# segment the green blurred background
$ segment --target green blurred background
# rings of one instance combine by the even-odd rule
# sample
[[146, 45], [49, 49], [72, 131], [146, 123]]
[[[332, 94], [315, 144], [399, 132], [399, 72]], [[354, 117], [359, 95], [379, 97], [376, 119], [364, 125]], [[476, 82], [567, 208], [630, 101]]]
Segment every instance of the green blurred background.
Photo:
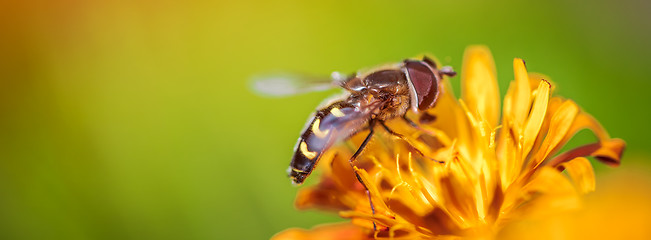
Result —
[[[285, 175], [292, 148], [308, 114], [332, 91], [278, 99], [259, 98], [248, 90], [248, 78], [254, 74], [280, 70], [326, 75], [335, 70], [348, 72], [386, 62], [393, 62], [424, 52], [432, 53], [443, 62], [459, 69], [465, 46], [482, 43], [490, 47], [495, 57], [502, 95], [512, 77], [512, 58], [525, 58], [530, 71], [546, 73], [558, 84], [557, 93], [573, 99], [602, 122], [612, 135], [627, 140], [628, 148], [622, 169], [597, 168], [598, 176], [613, 171], [648, 171], [649, 150], [651, 89], [649, 58], [651, 54], [651, 2], [642, 0], [606, 1], [433, 1], [417, 0], [395, 1], [148, 1], [84, 1], [80, 0], [38, 1], [11, 0], [0, 3], [0, 239], [265, 239], [287, 227], [308, 227], [325, 222], [339, 221], [335, 215], [293, 210], [293, 198], [298, 188], [292, 186]], [[593, 140], [589, 134], [580, 134], [579, 139]], [[458, 77], [452, 81], [458, 90]]]

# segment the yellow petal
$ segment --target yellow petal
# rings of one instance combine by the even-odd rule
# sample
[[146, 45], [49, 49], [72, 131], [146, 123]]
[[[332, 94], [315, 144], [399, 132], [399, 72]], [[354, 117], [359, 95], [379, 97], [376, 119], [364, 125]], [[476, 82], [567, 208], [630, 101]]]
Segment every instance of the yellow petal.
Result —
[[447, 173], [440, 178], [441, 198], [448, 200], [443, 203], [447, 206], [447, 210], [451, 213], [452, 216], [462, 219], [477, 219], [478, 213], [476, 206], [476, 199], [474, 194], [474, 189], [477, 184], [472, 173], [475, 172], [467, 162], [457, 158], [448, 164], [446, 165]]
[[514, 120], [517, 126], [524, 126], [524, 121], [528, 114], [529, 113], [531, 93], [529, 83], [530, 82], [526, 68], [523, 59], [515, 58], [513, 64], [514, 64], [515, 84], [515, 89], [513, 102]]
[[337, 188], [342, 189], [358, 190], [362, 188], [361, 184], [357, 180], [351, 167], [348, 160], [353, 153], [348, 153], [342, 148], [335, 148], [333, 152], [340, 151], [329, 161], [324, 161], [325, 156], [331, 152], [326, 152], [321, 160], [319, 165], [324, 173], [320, 184], [325, 183], [334, 182]]
[[[550, 167], [543, 167], [538, 171], [528, 183], [521, 188], [512, 188], [507, 191], [506, 202], [516, 203], [509, 207], [512, 211], [513, 216], [504, 216], [503, 219], [507, 219], [510, 217], [536, 217], [547, 216], [555, 214], [580, 207], [580, 198], [574, 187], [565, 176], [554, 168]], [[503, 212], [509, 209], [502, 209]]]
[[[560, 97], [550, 97], [548, 102], [547, 109], [543, 122], [541, 126], [538, 134], [530, 151], [530, 158], [535, 157], [537, 152], [541, 150], [542, 143], [546, 136], [549, 131], [550, 123], [553, 116], [558, 110], [565, 100]], [[552, 83], [552, 89], [551, 87], [550, 92], [554, 91], [554, 86]]]
[[501, 207], [504, 201], [504, 192], [503, 194], [501, 183], [500, 184], [499, 180], [495, 186], [494, 193], [486, 214], [486, 219], [491, 223], [495, 222], [499, 216]]
[[372, 200], [371, 200], [376, 208], [379, 207], [383, 209], [387, 209], [386, 203], [385, 203], [379, 190], [376, 185], [371, 182], [370, 179], [368, 172], [366, 170], [357, 168], [358, 167], [353, 167], [355, 172], [357, 173], [361, 182], [367, 189], [370, 195]]
[[501, 181], [504, 186], [507, 186], [511, 184], [519, 174], [522, 169], [522, 164], [520, 161], [521, 157], [516, 154], [516, 150], [518, 146], [518, 138], [515, 134], [513, 124], [513, 115], [512, 106], [515, 89], [514, 83], [512, 83], [507, 91], [507, 93], [504, 98], [502, 121], [496, 141], [496, 155], [500, 169]]
[[492, 128], [498, 125], [500, 104], [498, 84], [497, 84], [495, 67], [491, 53], [485, 46], [471, 46], [466, 49], [463, 62], [461, 77], [462, 99], [466, 102], [471, 113], [478, 113], [480, 117], [486, 120]]
[[601, 147], [591, 155], [603, 163], [608, 165], [612, 167], [616, 167], [620, 165], [621, 158], [626, 145], [625, 141], [621, 139], [610, 139], [609, 141], [605, 141], [600, 143]]
[[[572, 127], [569, 133], [575, 133], [583, 129], [590, 129], [597, 137], [601, 141], [606, 141], [610, 138], [607, 132], [601, 125], [597, 120], [587, 113], [581, 112], [575, 119]], [[566, 137], [564, 142], [568, 141], [573, 135], [573, 134], [566, 136]]]
[[[626, 143], [620, 139], [610, 139], [607, 132], [603, 128], [595, 119], [585, 112], [581, 112], [574, 102], [570, 100], [566, 100], [555, 112], [550, 121], [549, 129], [545, 138], [537, 154], [533, 158], [529, 169], [534, 169], [543, 162], [546, 165], [554, 166], [577, 157], [588, 156], [593, 156], [599, 160], [611, 166], [618, 166]], [[572, 150], [562, 154], [550, 160], [549, 158], [559, 150], [579, 131], [586, 128], [591, 130], [598, 137], [600, 142], [586, 145]]]
[[362, 226], [368, 227], [372, 226], [373, 221], [378, 225], [377, 227], [385, 228], [386, 227], [390, 227], [394, 225], [399, 224], [399, 219], [398, 221], [395, 217], [391, 217], [380, 214], [375, 214], [359, 211], [341, 211], [338, 215], [344, 218], [349, 218], [353, 219], [353, 223]]
[[573, 101], [566, 100], [553, 115], [550, 121], [549, 129], [540, 149], [537, 154], [532, 160], [528, 169], [532, 170], [542, 163], [556, 147], [562, 145], [560, 144], [570, 129], [575, 118], [579, 111], [579, 109]]
[[533, 92], [537, 86], [538, 86], [539, 82], [544, 80], [550, 83], [551, 87], [550, 93], [551, 92], [552, 94], [555, 90], [555, 88], [556, 84], [552, 81], [550, 77], [544, 74], [532, 72], [529, 72], [528, 75], [530, 82], [531, 91]]
[[598, 190], [585, 199], [583, 208], [579, 211], [561, 214], [549, 218], [533, 219], [522, 219], [515, 221], [503, 228], [495, 239], [538, 239], [542, 240], [553, 239], [651, 239], [651, 230], [648, 226], [651, 221], [651, 190], [651, 179], [648, 174], [649, 167], [640, 169], [641, 165], [635, 166], [627, 164], [624, 169], [619, 169], [600, 176]]
[[578, 189], [582, 193], [586, 193], [594, 191], [595, 187], [595, 177], [593, 169], [590, 163], [585, 157], [579, 157], [559, 165], [567, 171], [570, 177], [574, 182]]
[[458, 101], [455, 97], [450, 83], [447, 79], [443, 79], [441, 86], [442, 86], [441, 93], [434, 108], [428, 110], [428, 114], [436, 117], [436, 121], [430, 124], [430, 126], [441, 130], [451, 139], [467, 139], [469, 135], [469, 123], [466, 117], [465, 112], [461, 109]]
[[[300, 189], [298, 192], [294, 203], [295, 207], [302, 210], [314, 208], [327, 211], [346, 210], [354, 209], [357, 205], [360, 199], [368, 199], [363, 193], [364, 189], [355, 176], [353, 169], [347, 161], [351, 154], [346, 154], [345, 148], [336, 148], [331, 152], [340, 151], [334, 156], [323, 160], [319, 166], [322, 173], [319, 183], [316, 185]], [[331, 153], [327, 153], [325, 156]]]
[[620, 139], [610, 139], [610, 140], [589, 144], [579, 147], [575, 148], [571, 150], [561, 154], [550, 160], [544, 163], [544, 165], [549, 166], [555, 167], [565, 162], [578, 157], [588, 156], [592, 156], [604, 163], [610, 166], [614, 167], [620, 164], [621, 157], [625, 148], [625, 142]]
[[547, 109], [549, 98], [551, 86], [549, 82], [542, 80], [544, 81], [540, 81], [539, 86], [536, 92], [537, 92], [530, 115], [524, 130], [524, 134], [522, 154], [522, 158], [526, 158], [534, 143], [538, 135], [547, 111]]

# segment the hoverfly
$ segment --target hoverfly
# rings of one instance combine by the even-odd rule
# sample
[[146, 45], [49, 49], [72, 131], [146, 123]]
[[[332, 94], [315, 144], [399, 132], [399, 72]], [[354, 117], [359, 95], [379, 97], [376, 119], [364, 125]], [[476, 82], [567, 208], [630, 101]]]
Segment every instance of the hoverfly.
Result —
[[288, 170], [288, 174], [294, 184], [302, 184], [310, 174], [323, 154], [334, 144], [347, 139], [359, 132], [369, 130], [368, 134], [360, 146], [352, 156], [350, 160], [351, 164], [358, 157], [372, 137], [376, 126], [380, 125], [391, 134], [400, 137], [401, 135], [393, 131], [384, 122], [399, 117], [407, 121], [411, 126], [418, 126], [406, 117], [407, 112], [411, 110], [418, 113], [431, 108], [435, 105], [440, 92], [439, 85], [443, 75], [451, 77], [457, 75], [450, 66], [438, 69], [436, 63], [429, 58], [425, 57], [419, 60], [408, 59], [401, 62], [346, 76], [337, 72], [332, 73], [331, 79], [308, 78], [290, 75], [271, 77], [256, 79], [254, 87], [259, 93], [267, 95], [283, 95], [318, 90], [323, 90], [337, 86], [345, 89], [345, 94], [331, 101], [323, 107], [318, 109], [308, 121], [299, 138], [294, 148], [294, 153]]

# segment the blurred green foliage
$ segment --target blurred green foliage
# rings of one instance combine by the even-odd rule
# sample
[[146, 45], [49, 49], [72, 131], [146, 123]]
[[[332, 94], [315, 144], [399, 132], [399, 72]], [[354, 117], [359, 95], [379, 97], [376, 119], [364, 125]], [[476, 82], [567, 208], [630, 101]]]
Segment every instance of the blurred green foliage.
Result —
[[335, 70], [347, 72], [387, 62], [394, 62], [424, 52], [433, 53], [441, 62], [459, 68], [465, 46], [485, 43], [494, 53], [502, 95], [512, 77], [512, 58], [524, 58], [530, 71], [548, 74], [557, 85], [557, 93], [574, 100], [603, 123], [612, 135], [627, 140], [630, 159], [649, 159], [651, 84], [648, 58], [651, 54], [651, 5], [646, 1], [633, 0], [617, 1], [421, 1], [212, 1], [51, 1], [38, 4], [27, 1], [9, 1], [0, 4], [0, 193], [0, 239], [265, 239], [286, 227], [310, 227], [319, 223], [339, 221], [335, 215], [295, 211], [292, 202], [296, 191], [285, 175], [292, 148], [308, 114], [326, 97], [335, 92], [316, 93], [280, 99], [263, 99], [248, 90], [248, 78], [253, 74], [279, 70], [326, 75]]

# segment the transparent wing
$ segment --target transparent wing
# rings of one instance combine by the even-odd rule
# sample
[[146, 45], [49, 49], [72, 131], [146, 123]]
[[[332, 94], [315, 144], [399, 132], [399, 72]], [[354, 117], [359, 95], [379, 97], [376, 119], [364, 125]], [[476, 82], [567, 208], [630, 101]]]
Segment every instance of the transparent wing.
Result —
[[341, 82], [345, 81], [347, 77], [335, 71], [330, 78], [324, 77], [317, 77], [305, 75], [284, 73], [280, 74], [273, 74], [256, 76], [252, 77], [251, 86], [252, 90], [259, 95], [276, 97], [280, 96], [284, 96], [316, 91], [322, 91], [334, 88], [340, 86]]

